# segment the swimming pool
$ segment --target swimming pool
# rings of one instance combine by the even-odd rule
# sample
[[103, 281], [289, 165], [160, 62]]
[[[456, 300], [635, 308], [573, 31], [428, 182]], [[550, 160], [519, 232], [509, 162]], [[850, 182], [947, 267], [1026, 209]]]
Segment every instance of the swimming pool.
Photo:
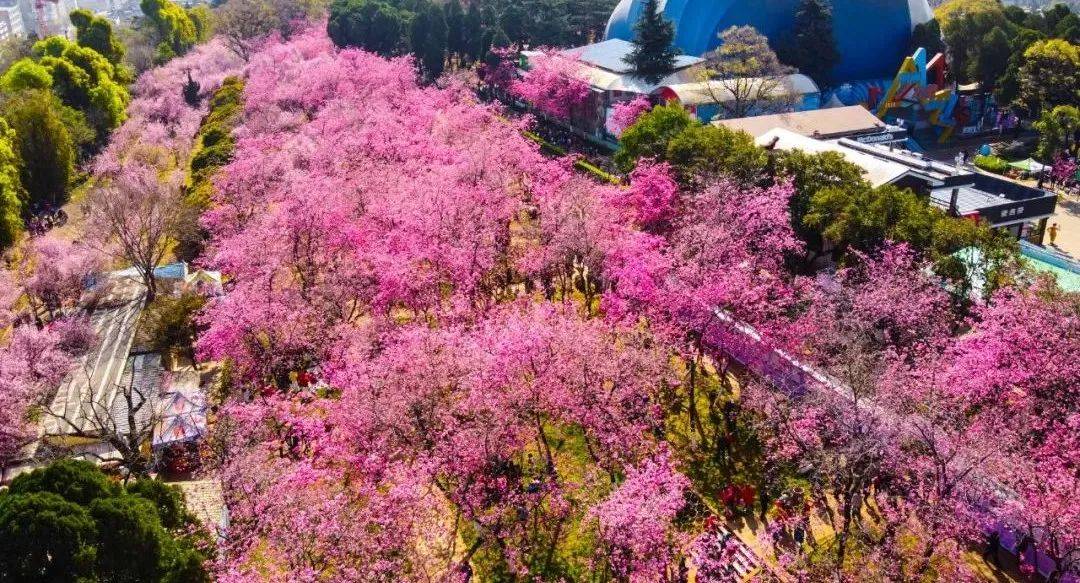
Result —
[[1054, 274], [1060, 287], [1067, 291], [1080, 292], [1080, 263], [1070, 259], [1060, 254], [1052, 252], [1025, 241], [1021, 241], [1021, 252], [1027, 262], [1033, 269]]

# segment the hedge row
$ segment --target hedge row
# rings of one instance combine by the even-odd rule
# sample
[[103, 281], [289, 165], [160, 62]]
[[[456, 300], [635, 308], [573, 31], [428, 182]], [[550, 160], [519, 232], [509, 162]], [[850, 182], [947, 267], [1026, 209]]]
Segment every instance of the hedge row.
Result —
[[[582, 157], [577, 157], [574, 163], [574, 168], [591, 175], [598, 180], [614, 184], [621, 184], [622, 182], [618, 177], [603, 170], [592, 164]], [[525, 136], [539, 145], [542, 153], [551, 156], [566, 156], [568, 151], [547, 141], [536, 133], [530, 132], [524, 132]]]
[[[190, 163], [189, 184], [184, 201], [191, 211], [190, 216], [197, 218], [209, 207], [213, 193], [213, 178], [216, 172], [231, 161], [235, 148], [235, 139], [231, 132], [239, 124], [243, 109], [243, 99], [244, 81], [238, 77], [228, 77], [211, 98], [209, 112], [203, 120], [196, 138], [195, 149]], [[176, 254], [179, 259], [190, 261], [198, 257], [202, 250], [206, 234], [193, 227], [177, 245]]]

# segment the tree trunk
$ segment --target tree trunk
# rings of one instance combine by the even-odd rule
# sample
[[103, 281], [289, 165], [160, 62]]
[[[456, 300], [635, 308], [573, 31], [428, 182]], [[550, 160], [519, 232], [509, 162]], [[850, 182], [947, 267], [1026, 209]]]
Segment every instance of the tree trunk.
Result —
[[146, 292], [144, 300], [144, 304], [148, 306], [156, 299], [157, 291], [157, 284], [153, 272], [153, 268], [150, 268], [148, 272], [143, 277], [143, 282], [146, 288]]

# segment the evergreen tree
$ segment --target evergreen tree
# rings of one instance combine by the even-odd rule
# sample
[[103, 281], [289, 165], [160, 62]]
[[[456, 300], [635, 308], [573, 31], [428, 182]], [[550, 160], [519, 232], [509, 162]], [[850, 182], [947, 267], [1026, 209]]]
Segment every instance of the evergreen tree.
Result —
[[201, 100], [200, 95], [201, 88], [199, 83], [193, 79], [189, 70], [187, 73], [187, 80], [184, 85], [182, 91], [185, 102], [192, 107], [198, 107]]
[[147, 19], [153, 26], [153, 35], [157, 43], [156, 48], [155, 60], [159, 63], [163, 63], [177, 56], [182, 56], [195, 45], [198, 40], [198, 31], [189, 14], [180, 6], [170, 0], [141, 0], [140, 7]]
[[48, 204], [57, 208], [66, 202], [71, 180], [75, 170], [75, 145], [63, 119], [63, 106], [55, 96], [46, 91], [24, 91], [5, 104], [4, 116], [15, 131], [15, 144], [19, 160], [20, 182], [25, 189], [31, 204]]
[[483, 45], [486, 34], [484, 30], [482, 15], [477, 2], [470, 2], [469, 6], [464, 18], [462, 37], [464, 57], [467, 62], [474, 62], [482, 58], [487, 47]]
[[419, 9], [418, 13], [414, 16], [410, 29], [410, 40], [413, 53], [425, 75], [430, 79], [434, 79], [443, 73], [447, 46], [447, 25], [442, 7], [434, 3], [428, 3]]
[[569, 18], [570, 34], [575, 45], [582, 45], [602, 40], [606, 25], [614, 7], [614, 3], [594, 0], [571, 0], [568, 4], [569, 12]]
[[387, 3], [376, 0], [333, 0], [329, 10], [327, 29], [329, 37], [339, 47], [356, 47], [385, 56], [391, 56], [398, 53], [406, 28], [406, 13]]
[[47, 68], [30, 58], [24, 58], [14, 62], [0, 78], [0, 90], [12, 94], [25, 90], [46, 90], [51, 88], [53, 84], [53, 77]]
[[945, 52], [946, 48], [943, 40], [940, 24], [936, 18], [929, 21], [915, 26], [913, 30], [909, 46], [909, 53], [913, 54], [918, 48], [922, 48], [926, 49], [929, 59], [940, 53]]
[[970, 72], [969, 77], [978, 80], [984, 89], [992, 89], [996, 87], [998, 80], [1005, 75], [1012, 52], [1011, 42], [1006, 32], [999, 27], [995, 27], [982, 39], [982, 47], [976, 58], [972, 63], [974, 70]]
[[533, 46], [564, 46], [572, 44], [571, 40], [569, 16], [569, 7], [566, 0], [531, 0], [524, 5], [528, 16], [526, 34], [528, 42]]
[[24, 495], [9, 495], [0, 493], [0, 579], [8, 581], [40, 581], [44, 582], [81, 581], [93, 581], [96, 548], [97, 526], [86, 509], [53, 493], [36, 493]]
[[63, 460], [17, 477], [6, 492], [0, 492], [0, 581], [95, 581], [134, 582], [139, 581], [208, 583], [209, 579], [202, 564], [207, 559], [198, 549], [199, 535], [194, 533], [194, 517], [185, 510], [182, 493], [175, 487], [148, 480], [139, 480], [126, 488], [110, 480], [94, 464], [84, 461]]
[[16, 135], [4, 119], [0, 117], [0, 250], [5, 249], [13, 244], [22, 228], [21, 211], [24, 194], [19, 177], [19, 162], [16, 149]]
[[500, 18], [500, 22], [502, 30], [512, 42], [520, 45], [525, 43], [528, 39], [527, 27], [528, 23], [528, 15], [525, 9], [521, 6], [517, 4], [510, 4], [504, 9]]
[[633, 51], [625, 58], [625, 62], [631, 66], [635, 74], [650, 83], [656, 83], [674, 71], [677, 51], [673, 45], [674, 35], [674, 28], [672, 23], [664, 18], [663, 14], [659, 11], [657, 0], [647, 0], [641, 18], [634, 26], [635, 33]]
[[802, 0], [795, 16], [794, 28], [790, 38], [781, 46], [781, 58], [787, 64], [797, 68], [802, 73], [810, 77], [821, 87], [826, 87], [830, 84], [833, 70], [839, 61], [840, 57], [834, 32], [832, 11], [826, 0]]
[[110, 20], [95, 15], [87, 9], [79, 9], [71, 12], [70, 17], [71, 22], [76, 28], [76, 38], [79, 45], [95, 50], [116, 66], [123, 61], [125, 50], [124, 44], [115, 36]]
[[1080, 102], [1080, 48], [1060, 39], [1052, 39], [1035, 43], [1024, 52], [1024, 60], [1019, 72], [1019, 91], [1018, 104], [1025, 108], [1031, 115], [1039, 115], [1044, 111], [1059, 105], [1072, 105]]
[[465, 32], [465, 13], [459, 1], [460, 0], [449, 0], [444, 9], [447, 32], [447, 50], [450, 55], [456, 55], [463, 59], [467, 50]]

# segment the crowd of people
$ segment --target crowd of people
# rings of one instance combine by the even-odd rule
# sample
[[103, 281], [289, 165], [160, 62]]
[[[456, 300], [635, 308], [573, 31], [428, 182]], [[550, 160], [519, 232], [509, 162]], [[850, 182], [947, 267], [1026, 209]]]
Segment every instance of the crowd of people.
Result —
[[30, 217], [26, 222], [26, 228], [30, 235], [34, 237], [43, 235], [51, 229], [64, 226], [68, 220], [68, 214], [61, 208], [54, 209], [51, 205], [44, 205], [43, 207], [34, 209]]

